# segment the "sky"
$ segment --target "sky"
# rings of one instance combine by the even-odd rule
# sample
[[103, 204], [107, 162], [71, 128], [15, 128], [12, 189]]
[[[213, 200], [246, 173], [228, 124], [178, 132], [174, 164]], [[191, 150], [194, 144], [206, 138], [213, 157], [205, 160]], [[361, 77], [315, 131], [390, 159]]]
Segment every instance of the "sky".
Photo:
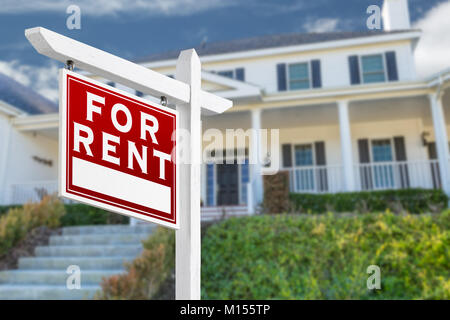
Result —
[[[197, 46], [203, 41], [212, 42], [221, 41], [273, 34], [301, 32], [354, 31], [367, 30], [366, 23], [368, 16], [366, 10], [369, 5], [382, 5], [383, 0], [179, 0], [80, 0], [76, 1], [58, 0], [0, 0], [0, 72], [1, 72], [30, 87], [52, 100], [57, 100], [57, 69], [61, 67], [60, 63], [38, 54], [27, 41], [23, 33], [26, 28], [41, 26], [127, 59], [141, 58], [149, 54], [177, 49], [184, 49]], [[426, 76], [444, 69], [450, 66], [450, 0], [409, 0], [409, 6], [412, 26], [424, 32], [415, 54], [418, 73], [421, 76]], [[80, 7], [81, 13], [81, 29], [68, 30], [66, 20], [71, 15], [65, 12], [72, 3]]]

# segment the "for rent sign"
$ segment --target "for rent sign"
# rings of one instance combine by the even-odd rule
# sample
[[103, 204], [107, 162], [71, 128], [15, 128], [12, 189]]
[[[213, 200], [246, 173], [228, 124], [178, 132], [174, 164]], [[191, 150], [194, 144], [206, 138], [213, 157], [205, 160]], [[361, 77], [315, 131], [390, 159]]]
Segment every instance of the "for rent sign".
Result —
[[61, 70], [60, 79], [60, 188], [61, 196], [143, 220], [157, 223], [174, 228], [178, 228], [176, 201], [176, 191], [177, 171], [175, 163], [175, 130], [177, 126], [177, 113], [173, 109], [154, 104], [129, 94], [67, 70]]

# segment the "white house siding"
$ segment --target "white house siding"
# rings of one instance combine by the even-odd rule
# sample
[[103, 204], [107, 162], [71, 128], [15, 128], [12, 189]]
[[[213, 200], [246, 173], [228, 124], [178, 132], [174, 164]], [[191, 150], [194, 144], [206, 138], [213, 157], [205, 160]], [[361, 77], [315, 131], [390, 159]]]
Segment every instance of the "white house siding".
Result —
[[[48, 138], [38, 134], [20, 132], [12, 127], [10, 137], [7, 160], [5, 167], [4, 183], [2, 184], [6, 190], [2, 190], [3, 200], [4, 203], [8, 203], [21, 202], [29, 200], [35, 200], [38, 195], [36, 188], [44, 187], [51, 191], [56, 191], [56, 185], [58, 162], [58, 147], [57, 140]], [[45, 165], [33, 159], [34, 156], [47, 160], [52, 160], [52, 166]]]
[[[228, 60], [217, 62], [206, 62], [202, 64], [204, 70], [217, 72], [220, 71], [235, 70], [237, 68], [245, 68], [245, 81], [249, 83], [257, 85], [265, 90], [268, 94], [278, 92], [277, 83], [276, 65], [279, 63], [297, 63], [306, 62], [317, 59], [321, 60], [322, 88], [330, 88], [350, 86], [350, 77], [348, 61], [348, 56], [355, 55], [384, 54], [389, 51], [395, 51], [399, 78], [400, 81], [411, 81], [416, 79], [416, 74], [414, 61], [411, 49], [411, 42], [407, 40], [398, 41], [347, 47], [333, 49], [298, 52], [286, 54], [270, 55], [248, 59]], [[165, 67], [163, 68], [155, 68], [155, 70], [166, 74], [174, 74], [175, 68]]]

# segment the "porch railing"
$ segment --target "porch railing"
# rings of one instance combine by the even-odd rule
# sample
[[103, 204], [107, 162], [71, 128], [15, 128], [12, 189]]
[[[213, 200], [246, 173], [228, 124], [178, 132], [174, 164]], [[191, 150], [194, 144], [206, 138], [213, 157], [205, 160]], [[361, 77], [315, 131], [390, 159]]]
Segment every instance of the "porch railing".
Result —
[[294, 167], [289, 169], [290, 183], [290, 188], [291, 192], [304, 193], [334, 193], [343, 191], [343, 175], [342, 166], [338, 165], [329, 165], [327, 166], [302, 166]]
[[12, 184], [10, 189], [9, 204], [23, 204], [27, 202], [37, 202], [41, 200], [44, 196], [53, 194], [58, 192], [58, 185], [56, 180], [52, 180], [48, 181], [38, 181]]
[[[438, 160], [426, 160], [422, 161], [382, 162], [363, 164], [356, 164], [354, 168], [355, 191], [363, 191], [416, 188], [433, 189], [441, 188], [441, 181]], [[290, 178], [290, 188], [291, 192], [302, 193], [333, 193], [345, 191], [343, 167], [339, 165], [328, 165], [326, 166], [301, 166], [288, 169]]]
[[384, 162], [365, 164], [357, 164], [355, 170], [356, 190], [375, 190], [398, 189], [416, 188], [435, 189], [441, 187], [440, 175], [439, 170], [438, 160], [427, 160], [423, 161]]

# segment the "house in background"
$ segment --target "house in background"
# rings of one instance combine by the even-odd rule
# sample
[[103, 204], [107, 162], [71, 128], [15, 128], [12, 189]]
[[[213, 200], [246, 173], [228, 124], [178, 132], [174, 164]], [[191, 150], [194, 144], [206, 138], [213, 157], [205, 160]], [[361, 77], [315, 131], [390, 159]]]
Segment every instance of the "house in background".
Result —
[[[411, 30], [407, 0], [385, 0], [383, 11], [384, 31], [344, 32], [276, 35], [218, 43], [206, 43], [196, 49], [202, 61], [202, 84], [203, 88], [234, 101], [234, 107], [224, 114], [203, 117], [203, 130], [280, 128], [280, 169], [290, 172], [291, 192], [326, 193], [372, 190], [419, 188], [441, 188], [450, 195], [448, 130], [450, 122], [450, 69], [428, 78], [419, 78], [415, 71], [414, 51], [421, 37], [421, 30]], [[55, 109], [31, 112], [13, 104], [13, 108], [1, 107], [0, 116], [2, 134], [0, 138], [0, 185], [2, 203], [19, 203], [37, 196], [37, 190], [56, 191], [58, 116]], [[202, 197], [204, 215], [221, 212], [223, 205], [236, 214], [250, 213], [263, 198], [262, 165], [250, 165], [246, 162], [226, 165], [212, 161], [202, 164]], [[174, 75], [178, 51], [149, 56], [138, 61], [142, 65], [167, 75]], [[261, 145], [250, 144], [250, 151], [261, 153]], [[120, 89], [142, 95], [117, 83], [109, 83]]]
[[58, 120], [54, 118], [58, 111], [58, 106], [20, 83], [0, 73], [0, 204], [22, 203], [29, 200], [37, 200], [46, 192], [53, 193], [57, 191], [55, 181], [57, 177], [58, 153], [58, 145], [57, 136], [54, 129], [58, 127]]

